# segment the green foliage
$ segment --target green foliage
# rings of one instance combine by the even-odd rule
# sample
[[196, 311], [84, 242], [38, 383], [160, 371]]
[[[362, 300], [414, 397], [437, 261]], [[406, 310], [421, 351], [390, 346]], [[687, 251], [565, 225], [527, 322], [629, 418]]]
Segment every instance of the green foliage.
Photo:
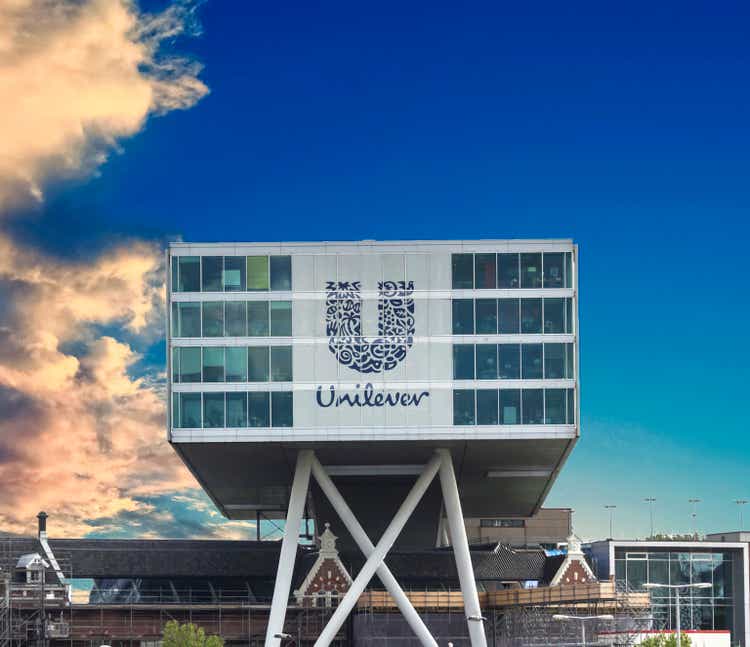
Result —
[[171, 620], [165, 626], [163, 632], [163, 647], [224, 647], [224, 640], [218, 636], [206, 636], [204, 629], [197, 626], [191, 623], [180, 625], [177, 621]]
[[[643, 641], [639, 643], [639, 647], [676, 647], [677, 643], [677, 639], [675, 631], [670, 633], [660, 633], [651, 635]], [[681, 633], [681, 647], [691, 647], [691, 640], [688, 634]]]

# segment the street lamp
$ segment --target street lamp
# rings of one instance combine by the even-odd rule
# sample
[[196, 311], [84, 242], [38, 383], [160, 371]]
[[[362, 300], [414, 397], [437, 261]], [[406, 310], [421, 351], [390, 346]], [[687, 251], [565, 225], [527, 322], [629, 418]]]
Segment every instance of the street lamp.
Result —
[[696, 498], [692, 498], [688, 500], [692, 507], [691, 518], [692, 516], [693, 535], [697, 535], [696, 526], [696, 504], [700, 503], [701, 499]]
[[739, 526], [740, 533], [743, 529], [743, 521], [742, 506], [747, 504], [749, 500], [743, 499], [738, 499], [733, 502], [738, 505], [739, 514], [740, 528]]
[[587, 621], [604, 620], [612, 620], [615, 618], [610, 614], [606, 614], [586, 616], [578, 616], [559, 614], [552, 615], [554, 621], [579, 621], [581, 624], [581, 632], [582, 646], [585, 647], [586, 643], [586, 636], [585, 627]]
[[653, 508], [653, 504], [657, 499], [653, 497], [646, 497], [643, 501], [649, 504], [650, 516], [650, 537], [653, 538], [654, 536], [654, 525]]
[[613, 520], [614, 510], [615, 510], [617, 506], [615, 505], [603, 505], [605, 506], [603, 507], [609, 511], [610, 519], [610, 527], [609, 538], [613, 540]]
[[685, 588], [693, 588], [700, 589], [711, 588], [713, 584], [705, 582], [706, 583], [680, 584], [671, 584], [649, 583], [643, 584], [644, 588], [665, 588], [675, 590], [676, 616], [676, 647], [681, 647], [681, 637], [680, 633], [681, 629], [680, 606], [680, 589]]

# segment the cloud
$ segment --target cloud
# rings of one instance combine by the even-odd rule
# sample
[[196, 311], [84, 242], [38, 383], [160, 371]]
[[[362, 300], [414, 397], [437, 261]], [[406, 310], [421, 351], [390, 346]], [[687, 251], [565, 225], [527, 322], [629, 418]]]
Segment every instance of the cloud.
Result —
[[91, 175], [103, 164], [120, 139], [139, 133], [149, 115], [190, 108], [209, 91], [198, 75], [201, 66], [188, 58], [163, 54], [162, 45], [182, 35], [197, 33], [193, 5], [176, 2], [157, 15], [142, 14], [134, 3], [124, 0], [0, 0], [0, 94], [3, 98], [3, 118], [0, 122], [0, 216], [31, 199], [41, 200], [45, 180]]

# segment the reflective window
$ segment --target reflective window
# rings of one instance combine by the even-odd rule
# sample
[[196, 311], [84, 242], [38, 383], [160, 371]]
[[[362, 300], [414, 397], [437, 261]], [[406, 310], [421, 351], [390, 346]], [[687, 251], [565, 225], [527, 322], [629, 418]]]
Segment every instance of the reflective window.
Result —
[[216, 337], [223, 336], [224, 332], [223, 320], [224, 306], [224, 302], [203, 302], [203, 337]]
[[452, 289], [473, 289], [473, 254], [452, 254]]
[[292, 306], [291, 301], [274, 301], [270, 303], [271, 317], [271, 336], [292, 336]]
[[543, 287], [548, 288], [562, 288], [564, 275], [564, 253], [543, 253], [544, 270], [543, 275]]
[[245, 301], [229, 301], [225, 303], [225, 328], [227, 336], [243, 337], [247, 335], [247, 316], [246, 312], [247, 308]]
[[524, 389], [522, 392], [522, 416], [523, 424], [543, 424], [544, 420], [543, 413], [543, 389]]
[[522, 344], [522, 379], [541, 379], [543, 376], [542, 353], [542, 344]]
[[567, 424], [575, 424], [575, 389], [567, 389]]
[[501, 379], [520, 379], [520, 344], [501, 344], [499, 347], [499, 367], [498, 372]]
[[230, 392], [226, 394], [226, 427], [230, 427], [235, 428], [248, 426], [247, 405], [247, 393], [241, 392]]
[[521, 288], [542, 288], [542, 253], [521, 253]]
[[171, 307], [171, 332], [173, 337], [180, 337], [179, 317], [179, 313], [178, 302], [172, 302]]
[[477, 379], [497, 379], [497, 346], [493, 344], [478, 344], [476, 347], [476, 371]]
[[202, 290], [205, 292], [222, 291], [223, 283], [222, 279], [223, 269], [223, 257], [219, 256], [204, 256], [202, 259]]
[[566, 366], [565, 359], [565, 344], [556, 344], [544, 344], [544, 377], [547, 379], [562, 379], [566, 377], [565, 370]]
[[249, 427], [270, 427], [270, 400], [268, 392], [248, 392], [248, 417]]
[[249, 301], [247, 305], [248, 331], [248, 336], [269, 336], [269, 303], [266, 301]]
[[224, 258], [224, 272], [223, 276], [224, 290], [233, 292], [246, 290], [246, 258], [243, 256], [228, 256]]
[[521, 299], [521, 332], [533, 334], [542, 332], [542, 298], [537, 299]]
[[224, 427], [224, 393], [203, 393], [203, 428], [217, 428]]
[[474, 304], [472, 299], [454, 299], [452, 302], [452, 330], [453, 334], [474, 334]]
[[480, 289], [494, 289], [496, 286], [496, 256], [494, 253], [490, 254], [483, 253], [474, 255], [475, 265], [475, 288]]
[[268, 256], [247, 256], [247, 287], [248, 291], [265, 291], [269, 290], [269, 277]]
[[519, 424], [521, 419], [520, 410], [520, 390], [516, 389], [504, 389], [499, 391], [500, 407], [500, 424]]
[[271, 290], [279, 291], [284, 290], [288, 291], [292, 289], [291, 256], [270, 256], [270, 284]]
[[178, 307], [179, 337], [201, 337], [201, 304], [196, 302], [179, 302]]
[[469, 379], [474, 379], [474, 346], [470, 344], [457, 344], [453, 346], [453, 378], [458, 380]]
[[225, 378], [225, 382], [243, 382], [247, 381], [247, 351], [245, 347], [227, 347], [225, 350], [225, 361], [226, 365]]
[[502, 334], [516, 334], [520, 332], [520, 299], [498, 299], [499, 331]]
[[180, 414], [180, 426], [183, 428], [199, 428], [202, 426], [201, 421], [201, 393], [180, 393], [180, 406], [179, 410]]
[[498, 254], [498, 288], [519, 288], [519, 254], [515, 253], [505, 253], [503, 254]]
[[453, 390], [453, 415], [454, 425], [475, 425], [475, 394], [474, 390]]
[[564, 389], [547, 389], [545, 392], [545, 424], [565, 424], [566, 420], [566, 393]]
[[271, 347], [270, 351], [271, 361], [271, 380], [277, 382], [292, 382], [292, 346], [280, 346], [278, 347]]
[[476, 334], [497, 334], [497, 299], [478, 299], [475, 301], [476, 319]]
[[179, 382], [184, 383], [192, 383], [201, 381], [201, 347], [182, 347], [177, 350], [179, 350]]
[[477, 425], [498, 425], [498, 390], [489, 390], [481, 389], [476, 391], [477, 421]]
[[564, 298], [544, 298], [544, 333], [562, 333], [566, 332], [564, 318]]
[[269, 348], [264, 346], [247, 348], [248, 364], [248, 382], [265, 382], [269, 381]]
[[224, 347], [205, 347], [203, 350], [203, 382], [224, 382]]
[[200, 256], [181, 256], [176, 259], [178, 259], [178, 275], [176, 284], [173, 289], [182, 292], [200, 292]]
[[271, 392], [271, 418], [273, 427], [293, 427], [293, 394], [288, 390], [283, 392]]

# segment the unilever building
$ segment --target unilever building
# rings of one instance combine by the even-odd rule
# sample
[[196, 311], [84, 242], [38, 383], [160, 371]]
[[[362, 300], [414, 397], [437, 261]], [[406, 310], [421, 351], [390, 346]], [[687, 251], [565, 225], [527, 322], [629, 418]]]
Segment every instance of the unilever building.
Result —
[[[463, 517], [529, 516], [538, 510], [579, 435], [577, 247], [569, 240], [483, 240], [479, 241], [391, 241], [383, 242], [170, 244], [169, 252], [169, 440], [225, 517], [254, 520], [260, 514], [288, 519], [284, 544], [294, 547], [300, 518], [307, 514], [321, 524], [340, 518], [349, 533], [341, 540], [359, 546], [369, 557], [361, 580], [375, 572], [398, 602], [400, 589], [388, 576], [383, 557], [391, 545], [433, 546], [450, 536], [462, 584], [473, 646], [481, 644], [481, 613], [473, 606]], [[267, 644], [278, 644], [288, 592], [289, 550], [282, 552]], [[424, 644], [432, 644], [406, 601], [401, 609]]]

